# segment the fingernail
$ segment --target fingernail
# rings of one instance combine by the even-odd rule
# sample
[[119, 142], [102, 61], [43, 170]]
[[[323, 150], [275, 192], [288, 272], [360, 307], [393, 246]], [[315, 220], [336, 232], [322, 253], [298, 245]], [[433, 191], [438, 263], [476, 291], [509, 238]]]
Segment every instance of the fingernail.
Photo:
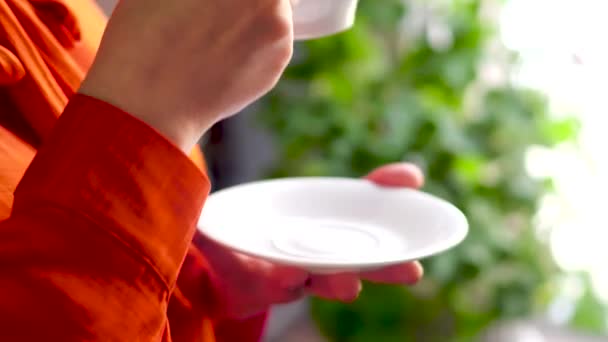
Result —
[[420, 264], [416, 262], [414, 268], [413, 272], [411, 273], [406, 282], [406, 283], [410, 285], [414, 285], [418, 283], [422, 278], [424, 274], [424, 269], [421, 264]]

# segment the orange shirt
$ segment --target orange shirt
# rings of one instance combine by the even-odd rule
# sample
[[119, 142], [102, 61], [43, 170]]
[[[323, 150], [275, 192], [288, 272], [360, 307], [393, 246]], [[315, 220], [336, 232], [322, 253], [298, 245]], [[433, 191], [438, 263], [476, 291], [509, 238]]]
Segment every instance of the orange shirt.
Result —
[[198, 168], [172, 145], [147, 126], [113, 107], [82, 95], [75, 95], [16, 189], [12, 215], [0, 223], [0, 341], [82, 341], [87, 340], [110, 341], [170, 341], [166, 311], [182, 263], [194, 232], [197, 217], [209, 189], [209, 184]]
[[258, 341], [264, 322], [264, 315], [245, 321], [213, 320], [218, 289], [203, 255], [191, 243], [195, 222], [210, 185], [202, 172], [203, 160], [199, 150], [194, 150], [190, 160], [148, 126], [116, 108], [97, 100], [74, 93], [91, 63], [105, 23], [105, 17], [93, 2], [86, 0], [0, 0], [0, 341], [24, 340], [39, 341], [79, 341], [86, 340], [119, 341]]

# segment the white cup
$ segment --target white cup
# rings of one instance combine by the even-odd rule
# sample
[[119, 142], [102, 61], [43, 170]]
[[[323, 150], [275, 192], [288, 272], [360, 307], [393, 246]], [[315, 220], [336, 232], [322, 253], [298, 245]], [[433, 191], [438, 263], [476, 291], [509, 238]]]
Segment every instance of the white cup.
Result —
[[294, 32], [295, 40], [307, 40], [332, 35], [346, 30], [352, 27], [354, 23], [358, 0], [298, 0], [293, 8]]

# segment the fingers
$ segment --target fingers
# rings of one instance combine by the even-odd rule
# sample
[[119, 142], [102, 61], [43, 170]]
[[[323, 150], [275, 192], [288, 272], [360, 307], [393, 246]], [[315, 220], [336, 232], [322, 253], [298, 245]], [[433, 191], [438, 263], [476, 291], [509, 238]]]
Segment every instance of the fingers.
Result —
[[286, 266], [274, 265], [270, 274], [269, 273], [269, 277], [274, 279], [278, 279], [278, 285], [282, 287], [287, 289], [292, 288], [303, 287], [307, 281], [309, 277], [308, 272], [298, 268]]
[[309, 273], [298, 268], [278, 265], [273, 265], [268, 274], [267, 278], [269, 282], [266, 293], [267, 293], [267, 297], [270, 302], [279, 304], [292, 302], [300, 299], [305, 296], [305, 288], [309, 278]]
[[[419, 188], [424, 185], [424, 175], [418, 166], [408, 163], [396, 163], [383, 166], [373, 171], [365, 178], [381, 186], [398, 187]], [[423, 274], [423, 267], [417, 262], [409, 263], [392, 266], [379, 270], [362, 273], [362, 278], [373, 282], [389, 284], [404, 284], [409, 285], [414, 284], [419, 281]]]
[[310, 294], [329, 300], [337, 300], [345, 302], [351, 302], [357, 299], [362, 288], [362, 285], [358, 274], [352, 273], [341, 273], [343, 274], [327, 275], [315, 275], [311, 277], [310, 283], [307, 289]]
[[418, 282], [422, 278], [423, 272], [422, 266], [417, 262], [411, 262], [387, 267], [380, 270], [358, 273], [345, 273], [329, 275], [313, 275], [307, 289], [307, 293], [329, 300], [337, 300], [345, 302], [351, 302], [357, 299], [362, 289], [361, 279], [367, 280], [376, 283], [398, 285], [412, 285]]
[[390, 164], [379, 168], [373, 171], [368, 175], [365, 178], [381, 186], [398, 187], [419, 188], [423, 186], [424, 182], [424, 176], [421, 170], [415, 165], [408, 163], [398, 163], [396, 164]]
[[[309, 278], [307, 274], [300, 270], [288, 268], [277, 268], [274, 272], [277, 279], [282, 279], [281, 289], [275, 292], [273, 299], [278, 302], [283, 303], [299, 299], [305, 294], [303, 290], [305, 289], [307, 293], [329, 300], [337, 300], [345, 302], [351, 302], [357, 299], [362, 289], [361, 279], [383, 284], [404, 285], [414, 285], [423, 277], [423, 269], [419, 262], [411, 262], [387, 267], [379, 270], [364, 272], [360, 274], [352, 273], [346, 273], [327, 275], [314, 275]], [[309, 281], [307, 285], [307, 278]]]
[[310, 294], [329, 300], [337, 300], [345, 302], [351, 302], [357, 299], [362, 289], [361, 279], [383, 284], [404, 285], [412, 285], [418, 282], [422, 278], [423, 272], [422, 266], [417, 262], [411, 262], [387, 267], [380, 270], [358, 273], [345, 273], [329, 275], [313, 275], [307, 289]]
[[422, 278], [424, 270], [419, 262], [411, 262], [387, 267], [379, 270], [364, 272], [361, 275], [362, 278], [369, 281], [382, 284], [391, 284], [414, 285]]

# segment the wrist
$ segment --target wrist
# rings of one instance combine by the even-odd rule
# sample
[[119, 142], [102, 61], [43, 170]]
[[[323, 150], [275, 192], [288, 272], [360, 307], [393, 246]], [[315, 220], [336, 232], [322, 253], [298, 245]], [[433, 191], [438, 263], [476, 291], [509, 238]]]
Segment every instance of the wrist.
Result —
[[[139, 119], [151, 127], [185, 153], [188, 154], [207, 130], [215, 123], [211, 115], [195, 115], [191, 113], [187, 113], [186, 104], [182, 103], [172, 103], [169, 94], [163, 94], [156, 91], [157, 87], [153, 87], [148, 81], [139, 81], [134, 77], [115, 77], [112, 73], [104, 72], [96, 72], [92, 70], [83, 82], [78, 92], [82, 94], [96, 98], [112, 105]], [[112, 75], [110, 78], [102, 75]]]

